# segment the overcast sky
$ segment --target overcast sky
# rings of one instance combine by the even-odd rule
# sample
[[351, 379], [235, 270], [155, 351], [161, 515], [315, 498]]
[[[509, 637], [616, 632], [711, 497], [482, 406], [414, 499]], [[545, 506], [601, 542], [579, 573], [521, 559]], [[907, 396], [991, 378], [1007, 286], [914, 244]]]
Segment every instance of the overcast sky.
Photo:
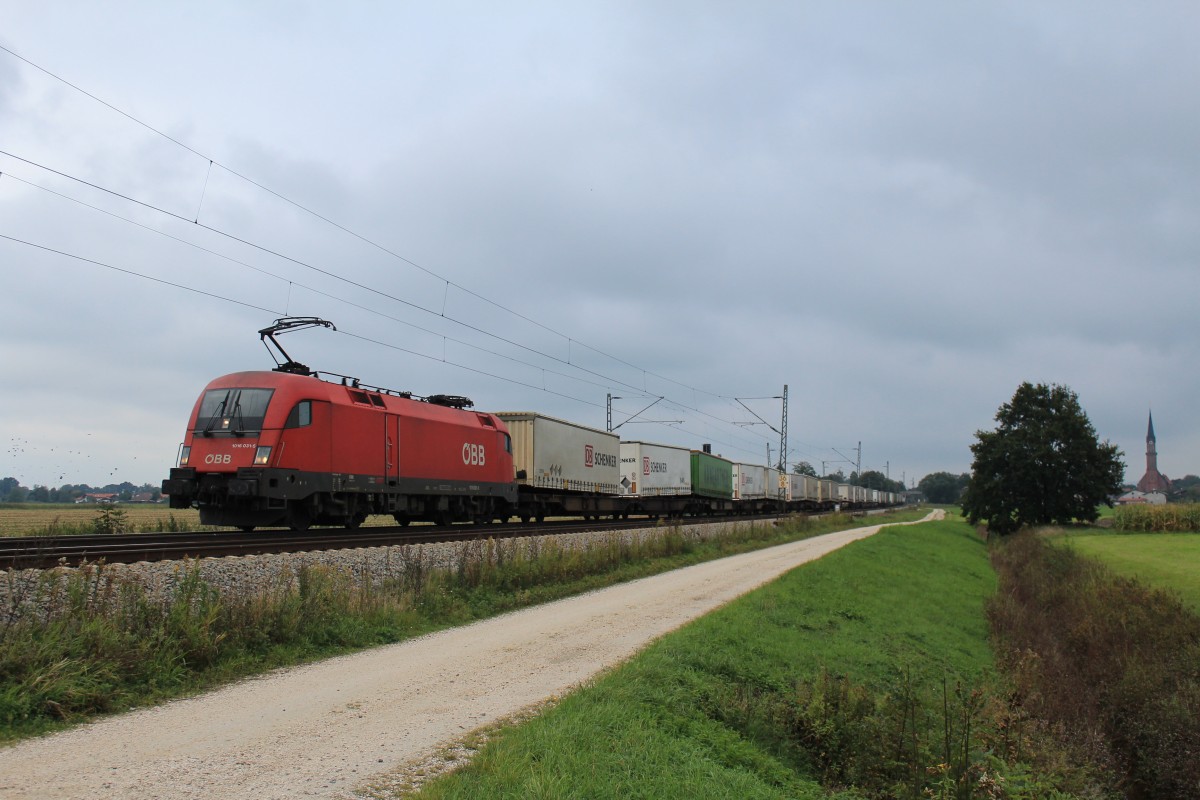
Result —
[[702, 2], [504, 3], [0, 2], [0, 46], [0, 89], [0, 237], [0, 431], [5, 447], [0, 473], [27, 484], [158, 482], [169, 472], [196, 396], [214, 376], [274, 366], [256, 331], [284, 315], [323, 316], [339, 329], [295, 332], [279, 341], [310, 367], [398, 390], [469, 395], [482, 410], [536, 410], [602, 428], [609, 393], [617, 424], [662, 395], [666, 398], [618, 431], [630, 439], [700, 446], [749, 463], [778, 458], [778, 429], [783, 385], [789, 385], [789, 459], [849, 471], [848, 458], [912, 483], [931, 471], [968, 472], [972, 440], [1024, 380], [1072, 387], [1101, 437], [1124, 449], [1130, 482], [1143, 474], [1147, 411], [1154, 410], [1160, 469], [1173, 478], [1200, 471], [1200, 264], [1200, 7], [1194, 3], [706, 3]]

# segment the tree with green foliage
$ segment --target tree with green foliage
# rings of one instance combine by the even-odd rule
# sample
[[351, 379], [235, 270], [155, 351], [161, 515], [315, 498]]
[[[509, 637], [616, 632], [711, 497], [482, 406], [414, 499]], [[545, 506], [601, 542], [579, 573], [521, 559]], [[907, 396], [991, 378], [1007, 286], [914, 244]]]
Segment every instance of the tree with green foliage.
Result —
[[116, 534], [128, 532], [128, 522], [125, 511], [107, 502], [101, 504], [93, 523], [95, 534]]
[[943, 471], [928, 474], [919, 481], [918, 488], [929, 502], [940, 504], [949, 504], [958, 502], [970, 479], [970, 474], [962, 474], [957, 476], [948, 472]]
[[20, 483], [18, 479], [11, 477], [5, 477], [0, 480], [0, 501], [8, 501], [11, 493], [20, 488]]
[[806, 475], [816, 477], [817, 474], [815, 469], [812, 464], [806, 461], [801, 461], [793, 466], [793, 474]]
[[1066, 386], [1021, 383], [1011, 401], [1002, 405], [996, 414], [997, 430], [976, 432], [977, 442], [970, 446], [974, 456], [971, 478], [963, 498], [962, 510], [972, 524], [987, 519], [989, 529], [1004, 536], [1026, 525], [1065, 524], [1074, 520], [1095, 521], [1099, 503], [1111, 504], [1111, 498], [1119, 493], [1124, 471], [1123, 455], [1117, 446], [1099, 440], [1075, 393]]
[[902, 492], [906, 489], [900, 481], [894, 481], [889, 478], [883, 473], [877, 470], [866, 470], [858, 477], [856, 485], [862, 486], [866, 488], [889, 492]]
[[1200, 476], [1189, 474], [1182, 478], [1171, 481], [1171, 491], [1167, 498], [1172, 502], [1193, 503], [1200, 502]]

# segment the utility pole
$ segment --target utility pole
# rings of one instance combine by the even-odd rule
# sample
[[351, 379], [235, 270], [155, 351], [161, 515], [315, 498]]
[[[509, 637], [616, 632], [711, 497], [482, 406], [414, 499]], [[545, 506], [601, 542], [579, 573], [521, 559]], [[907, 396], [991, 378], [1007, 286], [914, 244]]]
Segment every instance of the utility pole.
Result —
[[612, 401], [624, 399], [624, 398], [607, 394], [606, 411], [606, 430], [611, 433], [623, 426], [630, 423], [682, 424], [682, 420], [638, 420], [636, 418], [665, 398], [660, 395], [649, 404], [614, 427], [612, 421]]
[[788, 386], [786, 383], [783, 388], [782, 400], [781, 441], [780, 449], [779, 468], [780, 472], [786, 474], [787, 470], [787, 432], [788, 410]]
[[862, 447], [861, 442], [859, 440], [857, 448], [856, 472], [858, 475], [861, 480], [861, 457]]

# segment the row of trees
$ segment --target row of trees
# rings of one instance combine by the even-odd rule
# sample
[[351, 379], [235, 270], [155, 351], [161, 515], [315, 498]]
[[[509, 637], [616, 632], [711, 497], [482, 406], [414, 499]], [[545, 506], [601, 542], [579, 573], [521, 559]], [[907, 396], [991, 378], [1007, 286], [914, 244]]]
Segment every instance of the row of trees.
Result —
[[955, 475], [951, 473], [942, 471], [929, 474], [922, 478], [917, 487], [922, 493], [928, 502], [943, 504], [950, 504], [959, 502], [970, 480], [970, 474], [966, 473]]
[[906, 487], [899, 481], [891, 480], [881, 472], [874, 470], [864, 471], [861, 475], [853, 470], [848, 477], [840, 470], [823, 476], [818, 476], [816, 469], [806, 460], [793, 465], [792, 471], [796, 474], [800, 474], [832, 480], [838, 483], [860, 486], [870, 489], [899, 493], [904, 492]]
[[66, 484], [58, 488], [53, 488], [39, 485], [29, 488], [22, 485], [18, 479], [11, 477], [0, 478], [0, 502], [19, 503], [24, 502], [47, 503], [72, 503], [89, 494], [113, 494], [119, 501], [130, 502], [136, 497], [150, 495], [151, 501], [157, 501], [160, 496], [160, 487], [147, 484], [139, 486], [126, 482], [98, 487], [93, 487], [86, 484]]

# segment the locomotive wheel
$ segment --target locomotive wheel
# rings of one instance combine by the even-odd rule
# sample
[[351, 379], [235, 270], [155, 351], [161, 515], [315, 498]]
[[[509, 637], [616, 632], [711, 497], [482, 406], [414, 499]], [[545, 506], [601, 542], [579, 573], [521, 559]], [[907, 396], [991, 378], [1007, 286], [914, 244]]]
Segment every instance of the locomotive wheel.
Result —
[[307, 511], [301, 508], [293, 508], [288, 516], [288, 525], [291, 530], [302, 532], [308, 530], [312, 524], [312, 518]]
[[367, 516], [365, 513], [359, 512], [347, 518], [346, 523], [346, 528], [353, 530], [359, 528], [365, 520]]
[[529, 514], [520, 514], [519, 518], [523, 524], [527, 524], [530, 521], [531, 517]]
[[253, 532], [256, 526], [254, 525], [242, 525], [238, 526], [241, 531], [247, 533]]

